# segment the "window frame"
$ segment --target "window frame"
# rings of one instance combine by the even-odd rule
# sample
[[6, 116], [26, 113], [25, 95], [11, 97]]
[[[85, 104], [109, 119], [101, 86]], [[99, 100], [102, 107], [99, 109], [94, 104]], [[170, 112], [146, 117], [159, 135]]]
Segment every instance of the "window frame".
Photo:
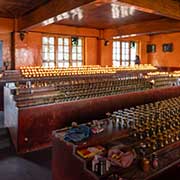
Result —
[[[50, 34], [43, 34], [41, 40], [41, 51], [42, 67], [44, 63], [48, 63], [48, 67], [50, 67], [49, 64], [49, 60], [48, 62], [43, 59], [43, 38], [45, 37], [50, 38], [48, 37], [53, 37], [54, 39], [54, 67], [57, 68], [57, 67], [59, 68], [72, 67], [73, 63], [72, 54], [73, 54], [72, 49], [72, 38], [74, 37], [70, 36], [58, 35], [52, 34], [54, 35]], [[59, 61], [60, 61], [58, 57], [59, 53], [59, 49], [58, 51], [59, 45], [58, 40], [59, 38], [63, 38], [63, 59], [64, 57], [64, 38], [70, 39], [69, 40], [69, 58], [68, 60], [69, 66], [65, 66], [59, 67], [58, 65]], [[82, 40], [82, 46], [81, 44], [82, 50], [81, 48], [82, 54], [82, 61], [78, 60], [82, 63], [81, 66], [85, 65], [85, 42], [84, 37], [80, 36], [77, 37], [77, 38]], [[49, 45], [48, 48], [48, 54], [50, 53], [49, 50]], [[76, 54], [76, 57], [79, 55], [77, 54]], [[76, 58], [76, 61], [78, 61], [77, 58]], [[65, 61], [64, 58], [63, 61]], [[76, 48], [78, 48], [77, 46]], [[76, 67], [78, 67], [77, 65]], [[64, 62], [63, 63], [64, 65]]]
[[[131, 50], [132, 52], [131, 47], [131, 42], [133, 41], [122, 40], [113, 40], [112, 53], [112, 65], [115, 66], [114, 62], [116, 61], [117, 63], [119, 60], [119, 66], [131, 66], [133, 61], [134, 62], [136, 61], [132, 59], [131, 58], [131, 52], [132, 54]], [[120, 47], [118, 51], [120, 52], [120, 60], [114, 59], [114, 52], [116, 48], [114, 48], [114, 42], [118, 42], [120, 43]], [[129, 55], [127, 56], [129, 57], [127, 61], [125, 57], [125, 59], [123, 59], [123, 43], [128, 43], [128, 51], [127, 55], [125, 52], [124, 56]], [[139, 42], [138, 41], [134, 41], [136, 44], [135, 46], [136, 50], [136, 54], [139, 54], [139, 49], [138, 51], [139, 46]], [[128, 64], [127, 65], [123, 65], [123, 63], [125, 63], [128, 62]], [[117, 65], [116, 67], [118, 67]], [[125, 46], [126, 48], [126, 45]]]
[[[56, 53], [55, 44], [55, 40], [54, 36], [48, 35], [47, 36], [43, 36], [42, 39], [41, 44], [42, 42], [41, 47], [42, 47], [42, 51], [41, 55], [42, 53], [41, 59], [42, 57], [42, 67], [44, 63], [47, 63], [48, 65], [48, 67], [50, 67], [50, 63], [54, 63], [54, 68], [55, 66], [55, 59]], [[49, 43], [49, 38], [53, 38], [54, 40], [54, 44], [51, 46], [54, 46], [54, 53], [52, 52], [50, 52], [50, 48], [48, 48], [52, 45]], [[50, 60], [50, 53], [53, 53], [54, 55], [54, 60]], [[48, 38], [48, 40], [47, 44], [43, 43], [43, 38]], [[44, 58], [44, 54], [47, 53], [47, 55], [48, 59], [46, 61]], [[44, 46], [47, 46], [47, 52], [43, 51]]]

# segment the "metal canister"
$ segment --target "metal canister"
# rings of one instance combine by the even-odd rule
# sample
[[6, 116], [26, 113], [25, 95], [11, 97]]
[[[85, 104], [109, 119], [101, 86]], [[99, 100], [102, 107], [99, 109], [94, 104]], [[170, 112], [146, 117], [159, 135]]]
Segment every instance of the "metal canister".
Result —
[[106, 172], [106, 160], [103, 158], [99, 160], [99, 173], [101, 176], [105, 174]]

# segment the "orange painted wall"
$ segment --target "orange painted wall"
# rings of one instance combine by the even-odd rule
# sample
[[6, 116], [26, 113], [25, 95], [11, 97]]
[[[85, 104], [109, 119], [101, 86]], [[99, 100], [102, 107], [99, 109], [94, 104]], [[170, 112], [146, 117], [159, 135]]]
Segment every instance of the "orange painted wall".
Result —
[[39, 33], [27, 32], [29, 33], [25, 33], [25, 37], [23, 41], [20, 38], [18, 33], [15, 34], [15, 68], [17, 69], [21, 66], [36, 66], [41, 65], [41, 39], [42, 35]]
[[148, 61], [148, 54], [146, 53], [146, 49], [147, 45], [150, 41], [150, 36], [148, 35], [142, 35], [144, 36], [140, 36], [125, 38], [120, 39], [123, 41], [123, 40], [134, 41], [138, 42], [139, 45], [138, 50], [138, 54], [140, 58], [141, 64], [146, 64], [150, 63]]
[[94, 38], [88, 37], [86, 38], [85, 39], [85, 64], [88, 65], [97, 65], [98, 63], [98, 43], [97, 38]]
[[102, 40], [98, 40], [99, 52], [98, 58], [99, 58], [100, 65], [105, 66], [112, 66], [112, 41], [109, 41], [109, 45], [105, 46], [104, 42], [106, 41]]
[[[154, 53], [149, 53], [148, 56], [149, 62], [155, 66], [168, 67], [180, 67], [180, 32], [178, 33], [166, 34], [154, 35], [150, 37], [150, 43], [155, 44], [156, 44], [156, 52]], [[173, 43], [173, 52], [163, 52], [162, 49], [162, 45], [165, 43]]]
[[[17, 70], [20, 66], [37, 65], [42, 65], [41, 54], [41, 43], [42, 33], [58, 34], [74, 36], [73, 35], [85, 36], [85, 64], [89, 65], [92, 64], [92, 65], [99, 64], [103, 66], [112, 66], [112, 40], [110, 40], [110, 44], [107, 46], [104, 45], [104, 40], [98, 40], [98, 38], [102, 38], [99, 31], [95, 29], [82, 28], [62, 26], [56, 25], [48, 25], [50, 26], [33, 29], [32, 32], [26, 33], [25, 38], [22, 42], [19, 37], [19, 33], [15, 33], [15, 66]], [[180, 33], [173, 33], [171, 34], [165, 34], [149, 36], [140, 36], [127, 38], [121, 40], [134, 40], [139, 42], [139, 53], [142, 64], [150, 63], [156, 66], [180, 67], [180, 61], [179, 57], [180, 47]], [[3, 61], [11, 59], [11, 54], [10, 50], [11, 46], [11, 36], [9, 32], [13, 32], [13, 24], [12, 20], [3, 21], [5, 20], [0, 18], [0, 26], [4, 22], [6, 22], [3, 28], [4, 33], [2, 33], [0, 28], [0, 40], [3, 40], [4, 43], [3, 48]], [[166, 53], [162, 52], [162, 43], [169, 43], [173, 42], [174, 46], [174, 51], [171, 53]], [[146, 53], [146, 47], [148, 43], [157, 44], [157, 53]], [[11, 22], [8, 26], [7, 22]]]
[[98, 31], [95, 29], [81, 28], [62, 26], [53, 25], [50, 27], [38, 28], [35, 29], [31, 32], [25, 33], [25, 37], [23, 41], [21, 41], [19, 37], [19, 33], [15, 33], [15, 67], [17, 70], [21, 66], [34, 66], [39, 65], [39, 67], [42, 63], [41, 53], [41, 49], [42, 33], [52, 34], [57, 35], [66, 35], [64, 34], [71, 36], [76, 35], [74, 34], [81, 36], [85, 36], [85, 52], [86, 50], [85, 57], [85, 64], [90, 65], [90, 64], [94, 65], [97, 64], [97, 41]]
[[[19, 37], [19, 33], [16, 33], [15, 38], [15, 66], [17, 70], [21, 66], [34, 66], [39, 65], [39, 67], [42, 63], [41, 52], [41, 43], [42, 33], [36, 32], [29, 32], [25, 34], [25, 38], [22, 42]], [[109, 41], [109, 45], [105, 46], [104, 44], [105, 40], [99, 40], [95, 37], [85, 37], [85, 64], [88, 65], [94, 65], [99, 64], [103, 66], [112, 66], [112, 40]], [[139, 48], [141, 63], [144, 64], [148, 63], [148, 55], [146, 52], [146, 46], [149, 41], [149, 36], [140, 36], [138, 37], [134, 37], [123, 39], [122, 40], [132, 40], [139, 42]], [[54, 33], [53, 28], [52, 28], [50, 33]], [[61, 33], [60, 31], [59, 34]], [[89, 31], [88, 34], [89, 36]]]

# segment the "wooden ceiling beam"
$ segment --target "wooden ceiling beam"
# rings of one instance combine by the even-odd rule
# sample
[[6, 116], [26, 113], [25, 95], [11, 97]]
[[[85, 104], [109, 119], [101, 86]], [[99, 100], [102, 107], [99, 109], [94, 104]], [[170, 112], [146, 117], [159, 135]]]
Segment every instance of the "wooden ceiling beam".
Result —
[[164, 19], [149, 21], [147, 21], [139, 23], [124, 25], [119, 27], [115, 29], [110, 29], [104, 30], [104, 38], [107, 39], [111, 39], [112, 37], [119, 36], [121, 37], [129, 35], [135, 35], [133, 36], [139, 35], [157, 33], [168, 33], [173, 32], [180, 31], [180, 21], [167, 19], [168, 18], [164, 18]]
[[19, 18], [18, 21], [17, 27], [17, 31], [23, 31], [31, 29], [33, 27], [35, 27], [40, 24], [47, 21], [48, 24], [53, 23], [53, 19], [62, 14], [71, 10], [79, 7], [96, 1], [97, 0], [52, 0], [37, 9], [31, 12], [26, 15]]
[[[124, 5], [134, 6], [135, 9], [139, 10], [144, 12], [151, 13], [163, 16], [174, 19], [179, 20], [180, 20], [180, 1], [170, 0], [117, 0], [120, 2], [126, 4]], [[113, 3], [113, 0], [112, 1]]]

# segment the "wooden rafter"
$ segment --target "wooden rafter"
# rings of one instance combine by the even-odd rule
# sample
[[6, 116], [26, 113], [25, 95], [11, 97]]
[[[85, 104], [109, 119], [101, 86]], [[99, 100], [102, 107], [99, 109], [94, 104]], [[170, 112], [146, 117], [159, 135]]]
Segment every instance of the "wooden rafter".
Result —
[[171, 32], [180, 31], [180, 21], [175, 20], [171, 20], [164, 18], [164, 19], [149, 21], [138, 23], [126, 25], [120, 27], [115, 29], [108, 29], [104, 31], [104, 38], [106, 39], [110, 39], [115, 36], [135, 35], [140, 35], [154, 33], [158, 33]]
[[135, 9], [149, 13], [151, 13], [164, 16], [170, 18], [178, 20], [180, 20], [180, 1], [168, 0], [117, 0], [120, 2], [125, 4], [126, 5], [134, 6], [135, 8]]
[[87, 4], [96, 1], [94, 0], [52, 0], [50, 1], [44, 5], [33, 11], [24, 16], [20, 17], [18, 20], [18, 24], [17, 29], [18, 31], [27, 30], [47, 20], [65, 12], [67, 12], [71, 10]]

